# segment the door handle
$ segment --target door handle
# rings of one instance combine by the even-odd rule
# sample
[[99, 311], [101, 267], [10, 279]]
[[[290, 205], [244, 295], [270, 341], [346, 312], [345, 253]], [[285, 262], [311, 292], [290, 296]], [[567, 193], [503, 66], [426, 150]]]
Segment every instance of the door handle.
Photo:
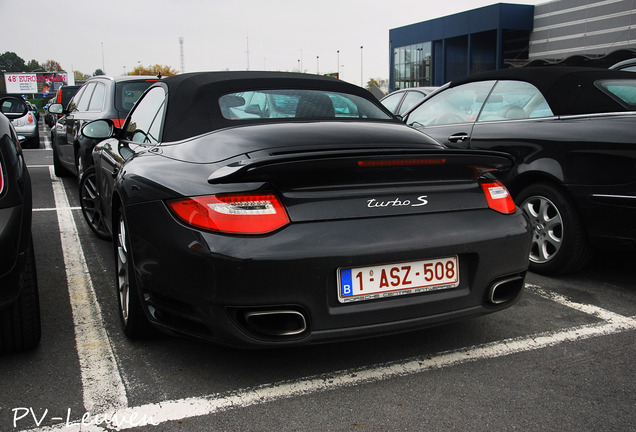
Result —
[[449, 142], [454, 143], [467, 141], [469, 139], [469, 135], [466, 133], [459, 133], [457, 134], [451, 135], [448, 139]]

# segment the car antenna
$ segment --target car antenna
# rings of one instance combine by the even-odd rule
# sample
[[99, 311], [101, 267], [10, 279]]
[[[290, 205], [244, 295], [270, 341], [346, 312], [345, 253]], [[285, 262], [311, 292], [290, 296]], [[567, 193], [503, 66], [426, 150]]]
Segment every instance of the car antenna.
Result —
[[161, 73], [162, 72], [158, 72], [157, 76], [160, 80], [162, 78]]

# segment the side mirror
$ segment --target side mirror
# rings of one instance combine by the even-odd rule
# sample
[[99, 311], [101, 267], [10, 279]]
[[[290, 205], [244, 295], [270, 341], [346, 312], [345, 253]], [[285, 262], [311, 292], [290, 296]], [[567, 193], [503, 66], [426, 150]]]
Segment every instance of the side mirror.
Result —
[[107, 120], [98, 120], [88, 123], [82, 127], [82, 134], [88, 138], [102, 140], [107, 139], [113, 137], [115, 130], [114, 126], [112, 122]]
[[22, 117], [27, 114], [29, 110], [27, 105], [25, 101], [20, 98], [8, 96], [10, 97], [6, 97], [0, 98], [0, 110], [6, 117], [10, 119], [14, 119]]
[[58, 103], [53, 103], [55, 104], [51, 104], [48, 109], [49, 113], [56, 114], [63, 114], [64, 108], [62, 104]]

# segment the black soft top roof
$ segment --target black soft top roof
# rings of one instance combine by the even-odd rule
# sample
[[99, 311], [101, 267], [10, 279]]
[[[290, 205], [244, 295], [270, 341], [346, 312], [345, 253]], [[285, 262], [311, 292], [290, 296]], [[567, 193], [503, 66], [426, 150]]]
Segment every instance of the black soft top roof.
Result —
[[453, 87], [470, 82], [492, 80], [515, 80], [528, 82], [538, 88], [546, 99], [555, 115], [570, 115], [628, 111], [629, 109], [615, 100], [597, 87], [595, 83], [599, 81], [621, 79], [633, 80], [636, 85], [636, 73], [630, 72], [593, 68], [565, 67], [535, 67], [531, 68], [514, 68], [489, 71], [453, 81], [449, 85]]
[[357, 95], [380, 105], [368, 91], [360, 87], [332, 78], [308, 74], [280, 72], [241, 71], [243, 72], [209, 72], [187, 73], [165, 78], [160, 82], [168, 88], [168, 105], [165, 119], [163, 141], [175, 141], [202, 134], [214, 130], [236, 124], [222, 116], [218, 102], [219, 97], [225, 94], [241, 91], [275, 89], [307, 89], [331, 91]]

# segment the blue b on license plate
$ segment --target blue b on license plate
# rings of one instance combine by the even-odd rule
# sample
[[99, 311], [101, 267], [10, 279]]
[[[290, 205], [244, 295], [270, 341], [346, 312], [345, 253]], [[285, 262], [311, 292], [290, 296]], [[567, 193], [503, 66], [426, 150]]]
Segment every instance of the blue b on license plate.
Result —
[[342, 268], [338, 270], [338, 301], [343, 303], [430, 291], [454, 288], [459, 285], [459, 277], [458, 256], [416, 261], [394, 264], [352, 268]]

